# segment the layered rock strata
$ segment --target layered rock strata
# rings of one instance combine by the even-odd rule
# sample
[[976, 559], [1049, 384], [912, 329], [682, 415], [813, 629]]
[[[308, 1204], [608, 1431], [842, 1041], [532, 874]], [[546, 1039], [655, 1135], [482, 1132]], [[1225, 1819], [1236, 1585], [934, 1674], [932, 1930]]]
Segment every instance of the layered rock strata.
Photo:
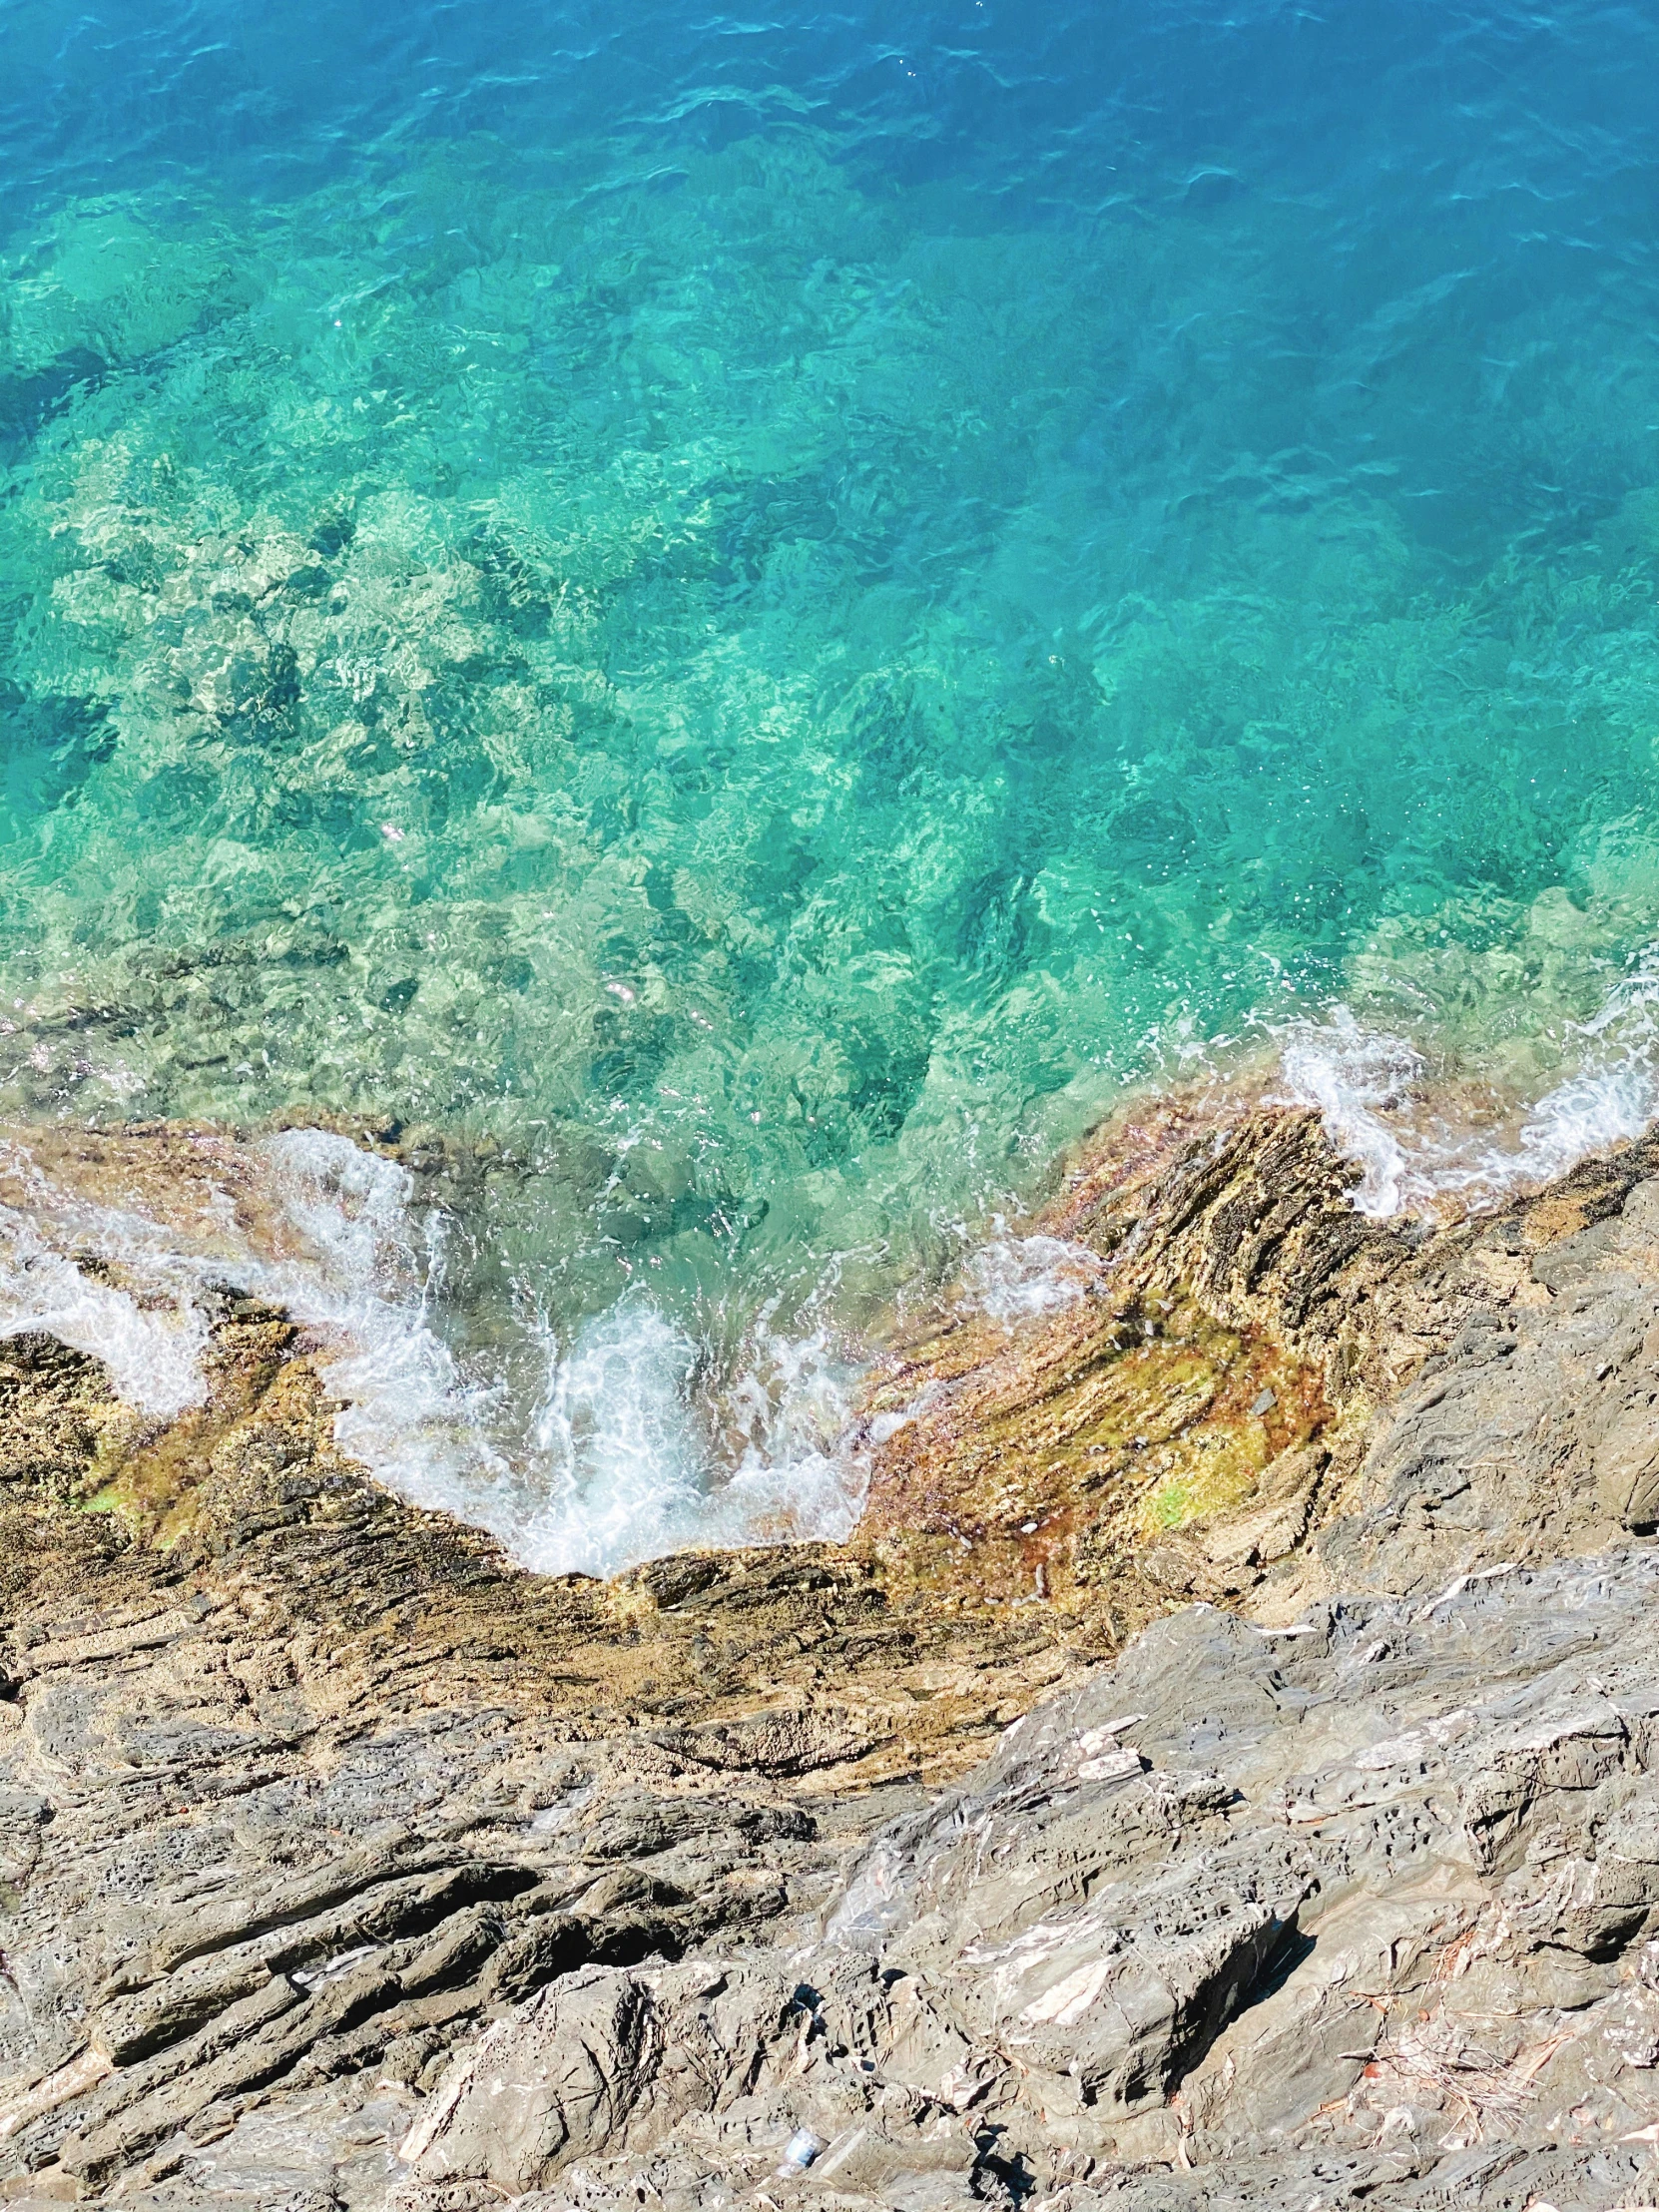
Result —
[[1194, 1128], [1176, 1111], [1109, 1133], [1033, 1233], [1072, 1289], [1023, 1317], [950, 1296], [896, 1342], [870, 1401], [882, 1422], [865, 1525], [854, 1542], [660, 1560], [610, 1584], [523, 1575], [484, 1536], [386, 1495], [340, 1455], [307, 1344], [284, 1315], [227, 1288], [213, 1329], [209, 1403], [166, 1425], [136, 1419], [95, 1362], [41, 1336], [0, 1346], [0, 2191], [9, 2201], [463, 2212], [517, 2196], [552, 2206], [889, 2205], [1621, 2205], [1659, 2195], [1659, 1642], [1651, 1632], [1659, 1547], [1659, 1148], [1635, 1145], [1498, 1217], [1432, 1230], [1363, 1221], [1346, 1170], [1309, 1116], [1265, 1110]]

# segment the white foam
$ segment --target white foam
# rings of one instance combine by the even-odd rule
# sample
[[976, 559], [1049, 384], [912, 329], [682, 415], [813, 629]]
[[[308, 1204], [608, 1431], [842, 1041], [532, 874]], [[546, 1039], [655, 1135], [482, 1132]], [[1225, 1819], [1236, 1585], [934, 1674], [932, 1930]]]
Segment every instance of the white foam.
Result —
[[1317, 1106], [1328, 1132], [1341, 1151], [1364, 1166], [1364, 1179], [1353, 1197], [1358, 1212], [1381, 1219], [1400, 1211], [1411, 1172], [1400, 1137], [1384, 1118], [1385, 1111], [1398, 1107], [1423, 1071], [1423, 1057], [1404, 1040], [1386, 1033], [1363, 1030], [1348, 1008], [1339, 1005], [1326, 1025], [1298, 1024], [1284, 1037], [1281, 1048], [1282, 1068], [1292, 1102]]
[[968, 1301], [994, 1321], [1007, 1328], [1060, 1311], [1085, 1299], [1105, 1274], [1102, 1259], [1086, 1247], [1049, 1235], [1006, 1236], [1000, 1218], [995, 1225], [999, 1233], [970, 1256], [961, 1277]]
[[[294, 1249], [273, 1254], [241, 1249], [230, 1199], [207, 1212], [228, 1252], [191, 1250], [188, 1237], [129, 1209], [97, 1204], [50, 1183], [15, 1144], [4, 1147], [4, 1170], [23, 1203], [0, 1207], [0, 1335], [40, 1329], [105, 1362], [120, 1397], [145, 1412], [169, 1418], [208, 1397], [205, 1358], [211, 1331], [212, 1289], [228, 1275], [322, 1333], [337, 1350], [320, 1372], [343, 1405], [335, 1423], [338, 1441], [396, 1489], [506, 1532], [505, 1467], [484, 1433], [482, 1394], [466, 1385], [426, 1312], [433, 1257], [416, 1232], [408, 1172], [330, 1132], [286, 1132], [258, 1148]], [[91, 1273], [76, 1255], [102, 1265]]]
[[260, 1270], [259, 1287], [301, 1320], [328, 1330], [342, 1345], [324, 1380], [345, 1402], [335, 1425], [338, 1442], [411, 1500], [453, 1511], [497, 1533], [524, 1564], [540, 1572], [606, 1574], [685, 1545], [847, 1534], [861, 1509], [863, 1458], [848, 1430], [851, 1379], [826, 1331], [793, 1338], [758, 1328], [741, 1371], [723, 1391], [708, 1388], [698, 1345], [636, 1288], [560, 1343], [545, 1322], [537, 1329], [547, 1387], [528, 1421], [515, 1422], [504, 1385], [465, 1377], [432, 1323], [433, 1287], [441, 1272], [441, 1247], [414, 1223], [412, 1178], [397, 1164], [360, 1151], [345, 1138], [309, 1130], [286, 1132], [266, 1146], [285, 1214], [306, 1242], [306, 1262]]
[[[524, 1563], [544, 1571], [607, 1573], [679, 1545], [848, 1533], [861, 1506], [868, 1436], [850, 1422], [854, 1376], [828, 1331], [774, 1332], [763, 1315], [736, 1374], [717, 1387], [694, 1341], [638, 1291], [630, 1291], [560, 1348], [544, 1325], [538, 1335], [548, 1386], [528, 1419], [512, 1406], [504, 1365], [492, 1376], [466, 1373], [436, 1324], [443, 1258], [439, 1216], [416, 1205], [414, 1179], [403, 1167], [328, 1131], [289, 1130], [256, 1147], [278, 1226], [275, 1249], [251, 1249], [229, 1204], [205, 1210], [215, 1250], [192, 1250], [189, 1234], [53, 1187], [16, 1146], [0, 1162], [19, 1203], [0, 1206], [0, 1336], [40, 1328], [105, 1361], [123, 1399], [161, 1417], [203, 1402], [214, 1291], [228, 1277], [283, 1308], [321, 1340], [321, 1379], [340, 1404], [334, 1431], [339, 1445], [411, 1501], [450, 1511], [498, 1534]], [[106, 1264], [115, 1282], [75, 1264], [77, 1254]]]
[[640, 1295], [628, 1295], [580, 1331], [567, 1354], [553, 1357], [548, 1388], [534, 1431], [550, 1487], [546, 1505], [531, 1518], [520, 1539], [522, 1557], [539, 1571], [603, 1573], [684, 1543], [705, 1487], [686, 1400], [697, 1353], [690, 1341]]
[[862, 1511], [869, 1473], [868, 1448], [896, 1431], [903, 1417], [890, 1415], [854, 1422], [853, 1411], [863, 1372], [829, 1328], [797, 1336], [764, 1328], [753, 1347], [738, 1398], [747, 1411], [747, 1442], [724, 1493], [727, 1524], [765, 1534], [786, 1533], [800, 1540], [840, 1541], [850, 1534]]
[[[605, 1573], [685, 1545], [845, 1536], [861, 1510], [865, 1465], [859, 1439], [849, 1425], [851, 1374], [826, 1331], [792, 1339], [761, 1331], [739, 1376], [724, 1391], [700, 1386], [698, 1347], [641, 1292], [633, 1291], [586, 1324], [564, 1354], [550, 1348], [549, 1386], [536, 1422], [535, 1439], [548, 1487], [545, 1504], [524, 1525], [516, 1545], [527, 1564], [546, 1572]], [[735, 1463], [715, 1445], [716, 1427], [743, 1440]]]
[[510, 1469], [486, 1432], [493, 1394], [462, 1376], [455, 1358], [431, 1323], [431, 1291], [441, 1254], [433, 1216], [418, 1224], [411, 1203], [414, 1179], [400, 1164], [368, 1152], [332, 1132], [305, 1129], [282, 1132], [262, 1147], [283, 1215], [304, 1242], [302, 1255], [250, 1266], [250, 1287], [281, 1304], [297, 1320], [327, 1333], [340, 1349], [320, 1373], [331, 1392], [344, 1401], [334, 1424], [337, 1443], [411, 1500], [461, 1514], [510, 1540], [517, 1523]]
[[[92, 1205], [50, 1185], [23, 1148], [10, 1141], [0, 1144], [0, 1171], [24, 1203], [0, 1206], [0, 1335], [13, 1336], [38, 1329], [105, 1363], [120, 1397], [143, 1412], [169, 1418], [206, 1399], [203, 1360], [211, 1323], [201, 1297], [206, 1273], [201, 1262], [179, 1252], [154, 1222], [119, 1207]], [[93, 1263], [91, 1269], [75, 1264], [74, 1253]]]
[[145, 1413], [168, 1418], [204, 1401], [208, 1392], [202, 1364], [210, 1325], [192, 1293], [197, 1287], [193, 1270], [146, 1251], [128, 1252], [119, 1233], [120, 1216], [111, 1216], [115, 1229], [91, 1249], [99, 1260], [126, 1260], [129, 1274], [142, 1282], [138, 1296], [100, 1281], [53, 1248], [34, 1221], [11, 1207], [0, 1207], [0, 1336], [10, 1337], [36, 1330], [47, 1332], [72, 1348], [104, 1361], [119, 1396]]
[[1507, 1191], [1551, 1181], [1591, 1154], [1640, 1135], [1659, 1118], [1659, 973], [1646, 964], [1616, 987], [1593, 1019], [1570, 1027], [1564, 1044], [1570, 1072], [1523, 1111], [1512, 1141], [1494, 1140], [1489, 1128], [1444, 1111], [1423, 1111], [1421, 1094], [1428, 1063], [1416, 1046], [1394, 1033], [1365, 1028], [1345, 1005], [1336, 1007], [1324, 1023], [1302, 1022], [1281, 1033], [1281, 1061], [1290, 1098], [1318, 1107], [1335, 1143], [1365, 1171], [1354, 1198], [1358, 1210], [1376, 1219], [1428, 1208], [1447, 1196], [1478, 1206], [1499, 1202]]

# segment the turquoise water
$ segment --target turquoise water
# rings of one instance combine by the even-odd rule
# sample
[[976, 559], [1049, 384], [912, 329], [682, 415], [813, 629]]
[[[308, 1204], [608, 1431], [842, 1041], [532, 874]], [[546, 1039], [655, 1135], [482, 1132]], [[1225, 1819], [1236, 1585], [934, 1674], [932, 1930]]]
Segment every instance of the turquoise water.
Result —
[[1364, 1151], [1420, 1073], [1497, 1087], [1469, 1133], [1421, 1139], [1424, 1179], [1473, 1172], [1507, 1111], [1531, 1160], [1651, 1113], [1646, 951], [1659, 932], [1659, 401], [1651, 102], [1659, 27], [1643, 9], [1103, 7], [1049, 15], [976, 3], [740, 18], [659, 3], [612, 24], [577, 7], [262, 12], [206, 0], [88, 16], [18, 4], [0, 24], [0, 1108], [12, 1122], [387, 1116], [464, 1154], [444, 1223], [386, 1228], [390, 1301], [480, 1443], [459, 1493], [548, 1562], [602, 1564], [691, 1530], [835, 1522], [857, 1487], [834, 1437], [864, 1329], [893, 1293], [1040, 1187], [1059, 1147], [1137, 1083], [1265, 1042]]

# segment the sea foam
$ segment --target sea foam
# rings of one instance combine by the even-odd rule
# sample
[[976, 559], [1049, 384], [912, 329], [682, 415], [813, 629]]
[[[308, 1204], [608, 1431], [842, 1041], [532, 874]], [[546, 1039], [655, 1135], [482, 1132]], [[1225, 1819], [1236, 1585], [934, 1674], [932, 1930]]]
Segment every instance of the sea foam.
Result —
[[527, 1421], [518, 1415], [502, 1367], [463, 1361], [443, 1335], [443, 1217], [420, 1204], [408, 1169], [329, 1131], [283, 1131], [254, 1148], [276, 1229], [270, 1249], [200, 1250], [183, 1229], [54, 1185], [14, 1144], [4, 1162], [18, 1203], [0, 1206], [0, 1337], [40, 1329], [105, 1362], [121, 1398], [159, 1419], [204, 1402], [213, 1304], [228, 1282], [281, 1306], [310, 1334], [323, 1385], [337, 1401], [337, 1444], [410, 1501], [451, 1512], [498, 1535], [525, 1564], [540, 1571], [604, 1574], [685, 1544], [845, 1536], [861, 1509], [869, 1436], [854, 1417], [857, 1369], [834, 1331], [753, 1329], [736, 1375], [712, 1379], [704, 1350], [636, 1288], [560, 1342], [543, 1320], [528, 1331], [547, 1382]]
[[1614, 987], [1595, 1016], [1568, 1029], [1568, 1072], [1534, 1100], [1515, 1102], [1494, 1132], [1493, 1117], [1460, 1110], [1451, 1086], [1435, 1079], [1427, 1055], [1411, 1040], [1385, 1029], [1369, 1027], [1341, 1004], [1322, 1022], [1297, 1023], [1280, 1037], [1283, 1096], [1318, 1108], [1335, 1143], [1365, 1171], [1353, 1197], [1357, 1210], [1375, 1219], [1443, 1208], [1448, 1202], [1483, 1211], [1513, 1191], [1551, 1181], [1584, 1158], [1642, 1134], [1659, 1116], [1659, 977], [1645, 965]]

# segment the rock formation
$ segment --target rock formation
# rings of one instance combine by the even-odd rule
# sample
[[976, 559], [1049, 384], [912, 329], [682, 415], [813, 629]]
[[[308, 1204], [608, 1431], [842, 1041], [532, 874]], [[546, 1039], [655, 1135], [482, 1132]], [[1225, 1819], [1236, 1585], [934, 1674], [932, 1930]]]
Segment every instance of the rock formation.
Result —
[[1025, 1315], [953, 1293], [905, 1327], [871, 1389], [871, 1500], [853, 1542], [663, 1559], [609, 1584], [526, 1576], [479, 1533], [389, 1497], [339, 1454], [313, 1361], [288, 1317], [227, 1287], [213, 1330], [209, 1402], [165, 1424], [134, 1417], [97, 1363], [41, 1335], [0, 1344], [0, 2194], [9, 2202], [467, 2212], [511, 2197], [553, 2207], [1135, 2206], [1619, 2206], [1659, 2199], [1659, 1145], [1635, 1144], [1496, 1216], [1433, 1227], [1366, 1222], [1348, 1203], [1352, 1177], [1309, 1116], [1264, 1108], [1204, 1124], [1173, 1107], [1108, 1132], [1034, 1231], [1068, 1289]]

